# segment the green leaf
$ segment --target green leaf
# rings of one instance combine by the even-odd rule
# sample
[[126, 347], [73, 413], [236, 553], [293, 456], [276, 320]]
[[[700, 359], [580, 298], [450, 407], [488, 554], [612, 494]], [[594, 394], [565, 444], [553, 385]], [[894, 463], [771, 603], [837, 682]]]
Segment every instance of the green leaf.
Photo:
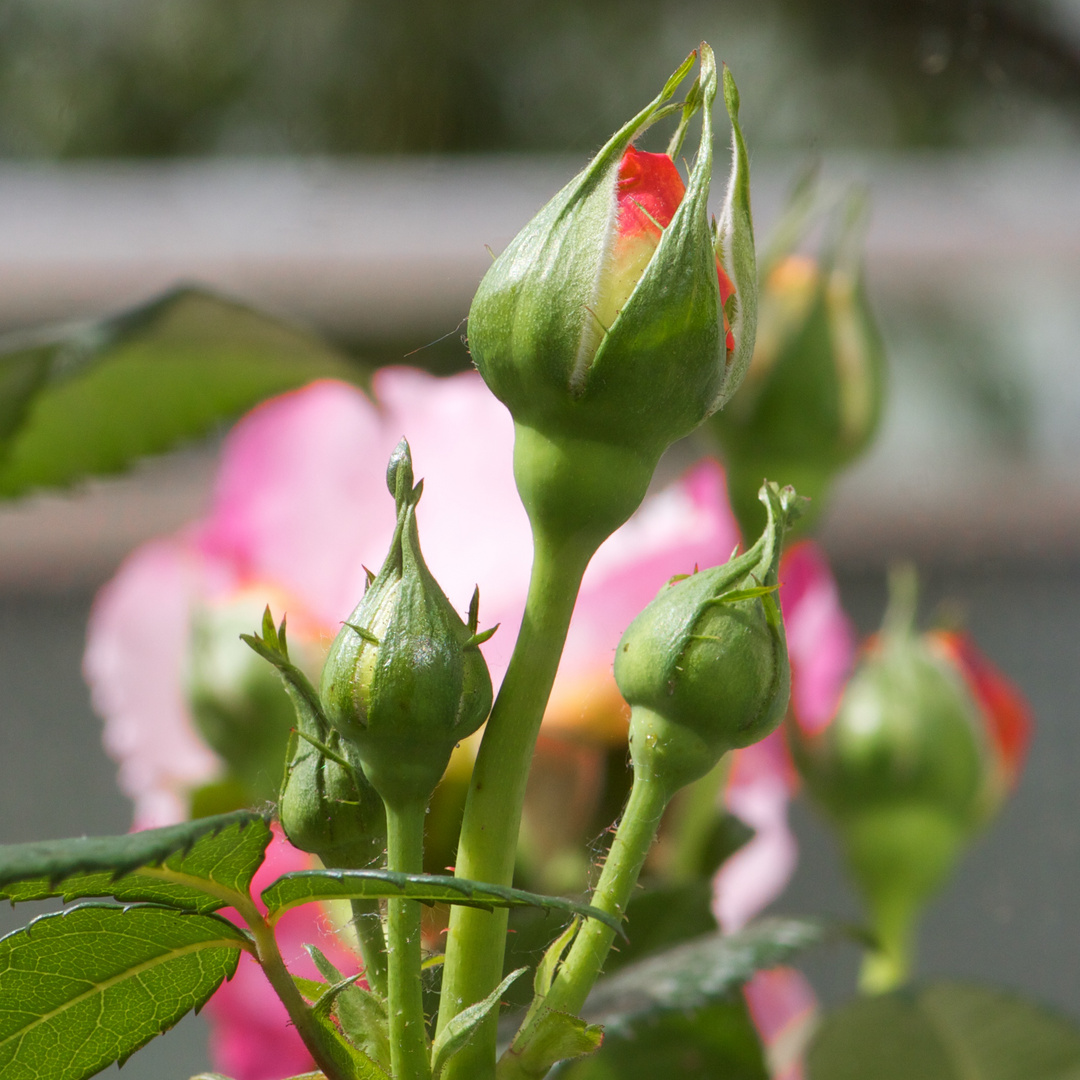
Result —
[[174, 1025], [184, 1014], [203, 1005], [226, 977], [231, 977], [247, 939], [241, 930], [220, 917], [185, 913], [153, 905], [126, 907], [90, 904], [43, 916], [0, 940], [0, 1074], [7, 1080], [82, 1080], [114, 1061], [122, 1062], [153, 1037]]
[[485, 998], [458, 1013], [445, 1027], [436, 1040], [432, 1049], [432, 1080], [438, 1080], [444, 1067], [454, 1055], [465, 1046], [482, 1023], [499, 1005], [504, 993], [527, 969], [523, 967], [511, 973]]
[[238, 812], [116, 837], [79, 838], [0, 847], [0, 897], [15, 902], [61, 897], [66, 901], [84, 897], [109, 896], [127, 902], [154, 902], [205, 914], [232, 903], [237, 894], [246, 896], [253, 876], [261, 864], [271, 835], [265, 816], [249, 811]]
[[[304, 995], [318, 1004], [332, 991], [337, 990], [333, 998], [333, 1005], [342, 1030], [355, 1046], [388, 1073], [391, 1067], [388, 1021], [385, 1001], [370, 991], [353, 984], [343, 985], [347, 981], [333, 963], [314, 945], [306, 945], [307, 949], [318, 969], [329, 984], [313, 983], [306, 988], [296, 981]], [[313, 987], [318, 990], [314, 998], [309, 995]]]
[[823, 942], [833, 932], [816, 919], [762, 919], [737, 933], [705, 935], [639, 961], [598, 982], [588, 999], [582, 1014], [589, 1021], [603, 1025], [607, 1033], [629, 1032], [637, 1022], [667, 1013], [691, 1011], [725, 998], [758, 970], [776, 966], [800, 952]]
[[1080, 1077], [1080, 1028], [1076, 1023], [1000, 989], [951, 982], [940, 982], [888, 995], [859, 999], [826, 1017], [808, 1052], [809, 1080], [909, 1080], [914, 1076], [922, 1080], [1075, 1080]]
[[[768, 1080], [768, 1073], [758, 1035], [741, 998], [734, 996], [731, 1000], [712, 1004], [692, 1015], [669, 1014], [657, 1020], [636, 1025], [630, 1038], [607, 1035], [599, 1052], [589, 1057], [567, 1063], [552, 1074], [562, 1080], [654, 1080], [671, 1077], [683, 1080]], [[860, 1080], [879, 1080], [865, 1074]]]
[[0, 340], [0, 497], [14, 497], [36, 488], [67, 486], [85, 477], [121, 471], [139, 457], [159, 452], [209, 431], [220, 420], [234, 417], [263, 399], [323, 376], [356, 380], [359, 370], [347, 357], [313, 335], [262, 314], [246, 306], [202, 290], [183, 287], [128, 312], [76, 327], [49, 328]]
[[598, 1025], [590, 1025], [582, 1018], [545, 1009], [540, 1002], [535, 1011], [536, 1020], [529, 1021], [534, 1014], [532, 1008], [522, 1027], [523, 1031], [528, 1024], [528, 1035], [519, 1043], [517, 1039], [505, 1052], [497, 1067], [496, 1078], [541, 1080], [548, 1075], [552, 1065], [564, 1059], [570, 1059], [597, 1051], [604, 1039], [603, 1029]]
[[262, 899], [272, 920], [291, 908], [308, 902], [341, 899], [373, 899], [406, 897], [428, 904], [441, 903], [466, 905], [488, 910], [498, 907], [531, 907], [597, 919], [623, 935], [621, 923], [616, 917], [583, 903], [492, 884], [480, 883], [443, 875], [406, 874], [387, 870], [310, 870], [283, 875], [262, 892]]

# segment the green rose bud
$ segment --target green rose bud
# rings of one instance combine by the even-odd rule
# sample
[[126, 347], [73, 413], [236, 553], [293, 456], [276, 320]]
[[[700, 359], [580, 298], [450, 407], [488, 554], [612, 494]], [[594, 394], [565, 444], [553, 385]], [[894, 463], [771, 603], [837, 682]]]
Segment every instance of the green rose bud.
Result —
[[362, 599], [333, 642], [322, 676], [321, 699], [330, 723], [355, 752], [369, 780], [390, 807], [426, 801], [441, 778], [456, 743], [476, 730], [485, 721], [492, 703], [492, 684], [478, 645], [491, 634], [477, 634], [477, 597], [474, 593], [469, 625], [462, 621], [428, 570], [420, 550], [414, 509], [422, 493], [422, 482], [414, 487], [409, 445], [403, 439], [391, 457], [386, 478], [398, 508], [397, 526], [387, 558]]
[[287, 692], [295, 720], [285, 756], [286, 768], [278, 802], [278, 817], [291, 844], [318, 856], [326, 866], [338, 868], [363, 868], [379, 857], [386, 845], [386, 825], [383, 803], [363, 774], [358, 761], [350, 760], [350, 749], [331, 728], [322, 711], [317, 691], [301, 670], [290, 660], [284, 620], [276, 627], [267, 606], [263, 615], [262, 635], [241, 635], [253, 650], [276, 667]]
[[914, 627], [915, 583], [912, 571], [893, 574], [891, 603], [882, 631], [867, 645], [861, 663], [848, 684], [835, 717], [815, 730], [791, 721], [788, 740], [809, 794], [838, 828], [848, 867], [866, 900], [881, 947], [864, 968], [863, 989], [888, 990], [908, 977], [915, 924], [925, 903], [946, 881], [963, 849], [1000, 802], [1005, 787], [1015, 781], [1030, 725], [1022, 700], [960, 634], [937, 631], [918, 634]]
[[[556, 536], [583, 535], [596, 544], [622, 523], [640, 503], [660, 455], [668, 445], [689, 433], [732, 395], [749, 360], [754, 335], [756, 284], [746, 153], [738, 123], [738, 95], [729, 72], [724, 73], [725, 97], [734, 132], [734, 171], [721, 223], [713, 232], [706, 209], [711, 175], [711, 111], [718, 85], [712, 50], [702, 44], [700, 75], [682, 106], [668, 102], [691, 68], [693, 55], [673, 74], [659, 96], [610, 139], [589, 166], [546, 205], [496, 260], [481, 283], [469, 313], [469, 345], [476, 366], [497, 397], [508, 406], [516, 424], [515, 475], [533, 525]], [[631, 143], [650, 125], [681, 108], [681, 122], [667, 154], [639, 152]], [[701, 112], [702, 138], [685, 193], [674, 161], [690, 118]]]
[[801, 507], [794, 490], [767, 483], [760, 491], [769, 519], [764, 533], [749, 551], [720, 566], [671, 581], [631, 624], [617, 648], [614, 670], [617, 685], [631, 707], [630, 749], [636, 775], [662, 783], [668, 795], [708, 772], [727, 751], [759, 741], [776, 728], [786, 709], [791, 684], [783, 622], [776, 597], [777, 572], [785, 529]]
[[[792, 253], [791, 248], [804, 229], [804, 221], [779, 229], [781, 246], [763, 259], [758, 326], [753, 357], [741, 388], [727, 407], [710, 420], [707, 431], [719, 442], [725, 463], [731, 501], [746, 536], [760, 529], [761, 511], [755, 496], [761, 475], [776, 476], [811, 498], [810, 512], [798, 528], [806, 528], [821, 512], [824, 497], [834, 477], [866, 450], [878, 428], [884, 395], [885, 363], [881, 337], [866, 297], [862, 268], [862, 243], [865, 200], [858, 195], [850, 197], [834, 230], [835, 236], [818, 259]], [[805, 219], [799, 204], [808, 197], [795, 197], [790, 215]]]

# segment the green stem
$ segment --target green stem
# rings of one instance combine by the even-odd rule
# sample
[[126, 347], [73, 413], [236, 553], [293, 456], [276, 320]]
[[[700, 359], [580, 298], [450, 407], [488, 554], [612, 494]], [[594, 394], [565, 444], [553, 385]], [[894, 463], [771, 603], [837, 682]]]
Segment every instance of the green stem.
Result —
[[387, 968], [386, 945], [378, 900], [352, 899], [351, 904], [353, 922], [359, 943], [366, 981], [371, 990], [383, 998], [387, 997]]
[[720, 793], [726, 782], [730, 768], [730, 755], [725, 755], [711, 771], [681, 791], [672, 810], [675, 816], [671, 856], [665, 865], [666, 877], [670, 883], [685, 883], [701, 877], [709, 843], [715, 829], [719, 812]]
[[[553, 683], [584, 570], [595, 549], [594, 543], [552, 543], [534, 528], [534, 560], [523, 622], [508, 669], [486, 728], [471, 779], [456, 858], [457, 877], [502, 884], [511, 884], [526, 784], [533, 749]], [[450, 915], [439, 1016], [439, 1031], [462, 1009], [487, 997], [502, 977], [507, 915], [505, 908], [491, 913], [456, 905]], [[497, 1016], [493, 1015], [447, 1065], [444, 1080], [486, 1080], [494, 1075]]]
[[[423, 1011], [421, 974], [422, 954], [420, 902], [405, 898], [390, 898], [388, 902], [387, 945], [388, 1016], [393, 1080], [430, 1080], [431, 1073]], [[387, 849], [389, 870], [408, 873], [423, 873], [423, 838], [426, 807], [424, 802], [394, 807], [387, 805]]]
[[272, 927], [252, 902], [234, 905], [251, 930], [257, 951], [256, 957], [267, 979], [285, 1007], [292, 1022], [319, 1069], [325, 1074], [328, 1080], [350, 1080], [340, 1072], [325, 1046], [326, 1035], [319, 1027], [310, 1009], [300, 994], [281, 956]]
[[[669, 798], [666, 788], [655, 780], [644, 779], [637, 775], [634, 780], [626, 806], [591, 901], [592, 905], [619, 918], [623, 916], [649, 850], [653, 843]], [[544, 1001], [547, 1009], [578, 1014], [604, 965], [616, 932], [604, 923], [591, 919], [583, 924]]]

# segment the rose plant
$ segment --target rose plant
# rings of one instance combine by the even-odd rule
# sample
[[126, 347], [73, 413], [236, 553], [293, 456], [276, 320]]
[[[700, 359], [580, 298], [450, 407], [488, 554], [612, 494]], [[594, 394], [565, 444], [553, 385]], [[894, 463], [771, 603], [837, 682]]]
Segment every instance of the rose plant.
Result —
[[[654, 1052], [670, 1072], [669, 1046], [690, 1047], [693, 1076], [724, 1072], [798, 1080], [818, 1009], [806, 980], [782, 963], [825, 935], [820, 920], [753, 920], [788, 880], [796, 855], [785, 813], [797, 780], [780, 724], [808, 788], [840, 825], [876, 931], [866, 986], [879, 991], [905, 978], [910, 915], [1015, 779], [1028, 724], [1022, 703], [962, 637], [889, 628], [852, 676], [852, 634], [822, 551], [807, 540], [785, 550], [785, 533], [806, 507], [786, 470], [825, 484], [872, 436], [882, 393], [879, 347], [860, 282], [856, 231], [848, 228], [798, 289], [798, 256], [763, 263], [769, 349], [755, 349], [758, 279], [738, 90], [704, 43], [496, 258], [471, 304], [467, 339], [476, 371], [440, 380], [402, 367], [377, 372], [367, 391], [326, 379], [263, 402], [227, 435], [210, 511], [196, 524], [136, 551], [95, 601], [84, 668], [136, 820], [132, 834], [0, 848], [0, 896], [84, 901], [0, 940], [0, 1072], [77, 1080], [129, 1055], [192, 1008], [209, 1007], [216, 1065], [240, 1080], [498, 1080], [641, 1075]], [[177, 329], [209, 310], [198, 294], [183, 293], [74, 337], [62, 335], [8, 358], [12, 400], [0, 412], [0, 488], [106, 471], [309, 376], [350, 374], [322, 351], [249, 319], [246, 340], [290, 360], [273, 378], [232, 378], [246, 353], [234, 348], [208, 405], [154, 433], [133, 418], [79, 455], [34, 461], [55, 404], [128, 370], [125, 346], [140, 335], [175, 350]], [[743, 536], [728, 506], [721, 466], [707, 458], [659, 488], [653, 478], [662, 454], [731, 401], [749, 367], [756, 386], [713, 431], [728, 452]], [[732, 172], [719, 221], [708, 220], [714, 99], [721, 91], [732, 127]], [[808, 1059], [814, 1080], [843, 1076], [817, 1050], [844, 1044], [844, 1021], [828, 1020]], [[652, 126], [670, 117], [676, 128], [663, 154], [636, 145]], [[702, 132], [685, 184], [675, 161], [694, 123]], [[762, 504], [764, 531], [750, 527], [750, 494]], [[880, 739], [864, 747], [869, 698]], [[500, 1037], [502, 1002], [521, 1006]], [[797, 409], [807, 384], [821, 409]]]

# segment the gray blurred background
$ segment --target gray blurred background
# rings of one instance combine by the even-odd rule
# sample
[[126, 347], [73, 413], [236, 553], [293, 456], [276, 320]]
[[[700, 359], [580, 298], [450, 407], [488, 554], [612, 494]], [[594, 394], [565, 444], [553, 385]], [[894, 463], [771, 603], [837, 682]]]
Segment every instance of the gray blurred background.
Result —
[[[849, 611], [865, 633], [881, 618], [886, 564], [896, 557], [916, 558], [925, 579], [924, 607], [959, 606], [983, 650], [1025, 690], [1039, 729], [1020, 790], [930, 913], [922, 943], [922, 971], [995, 979], [1080, 1017], [1080, 871], [1080, 724], [1080, 241], [1080, 4], [1072, 0], [745, 0], [496, 4], [482, 0], [407, 5], [348, 0], [7, 0], [0, 8], [0, 331], [105, 312], [140, 300], [180, 279], [205, 282], [319, 328], [372, 362], [391, 362], [447, 334], [447, 339], [409, 359], [445, 372], [467, 363], [457, 330], [492, 247], [497, 250], [702, 37], [710, 41], [740, 82], [759, 236], [775, 221], [790, 183], [809, 158], [820, 159], [828, 190], [865, 180], [873, 195], [866, 270], [892, 363], [889, 410], [875, 450], [842, 481], [822, 531]], [[68, 496], [37, 496], [0, 509], [0, 842], [126, 830], [130, 820], [78, 671], [91, 596], [137, 542], [190, 521], [204, 507], [214, 460], [213, 444], [195, 447]], [[802, 864], [778, 911], [854, 913], [828, 837], [808, 810], [795, 808]], [[131, 1060], [127, 1080], [188, 1076], [206, 1065], [203, 1022], [196, 1017]], [[851, 992], [857, 956], [839, 948], [813, 956], [805, 966], [828, 1001]], [[23, 924], [24, 910], [0, 913], [0, 931]]]

